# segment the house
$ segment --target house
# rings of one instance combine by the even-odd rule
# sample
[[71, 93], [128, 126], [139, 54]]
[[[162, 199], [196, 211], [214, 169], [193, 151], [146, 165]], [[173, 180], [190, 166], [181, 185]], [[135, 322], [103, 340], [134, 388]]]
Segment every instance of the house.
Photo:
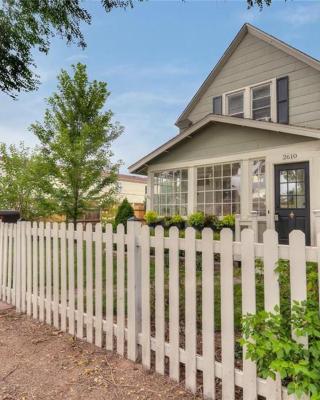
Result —
[[147, 178], [142, 176], [138, 176], [122, 174], [118, 175], [119, 192], [118, 196], [122, 201], [125, 197], [131, 204], [138, 203], [143, 204], [145, 201], [147, 189]]
[[129, 169], [131, 173], [148, 175], [148, 195], [147, 208], [156, 210], [160, 215], [180, 214], [187, 215], [197, 210], [220, 216], [232, 213], [238, 215], [239, 222], [250, 225], [254, 217], [258, 219], [259, 237], [266, 228], [274, 228], [278, 231], [280, 243], [287, 243], [291, 229], [299, 229], [305, 232], [307, 244], [315, 243], [315, 233], [319, 218], [320, 200], [320, 62], [274, 37], [249, 24], [245, 24], [177, 120], [176, 124], [180, 130], [179, 134], [132, 165]]

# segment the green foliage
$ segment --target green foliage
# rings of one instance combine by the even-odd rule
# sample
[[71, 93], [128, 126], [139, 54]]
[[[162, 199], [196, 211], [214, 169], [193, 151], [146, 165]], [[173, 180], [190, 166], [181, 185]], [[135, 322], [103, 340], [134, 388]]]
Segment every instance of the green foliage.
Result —
[[156, 211], [153, 211], [151, 210], [146, 212], [144, 217], [146, 222], [149, 226], [156, 224], [159, 218], [159, 217]]
[[223, 228], [229, 228], [234, 229], [235, 225], [235, 215], [231, 214], [224, 216], [221, 221], [221, 224]]
[[177, 214], [169, 218], [168, 223], [167, 221], [166, 227], [170, 228], [170, 227], [174, 226], [181, 230], [185, 228], [186, 221], [185, 220], [181, 215]]
[[205, 216], [203, 212], [196, 212], [188, 216], [188, 224], [192, 227], [198, 230], [202, 230], [204, 227], [205, 220]]
[[113, 154], [111, 150], [111, 143], [122, 133], [122, 128], [111, 122], [112, 112], [103, 110], [109, 93], [105, 82], [89, 81], [85, 65], [79, 63], [73, 67], [73, 77], [63, 70], [58, 77], [58, 91], [48, 99], [48, 108], [45, 113], [43, 124], [38, 122], [32, 125], [31, 129], [40, 141], [41, 145], [41, 152], [46, 162], [47, 176], [47, 193], [54, 203], [56, 212], [64, 215], [75, 223], [84, 212], [93, 208], [105, 208], [113, 204], [118, 190], [117, 179], [119, 164], [111, 161]]
[[125, 227], [127, 224], [127, 220], [132, 217], [134, 216], [134, 212], [133, 208], [126, 198], [122, 201], [122, 202], [118, 208], [117, 213], [115, 219], [115, 226], [119, 225], [117, 224], [123, 224]]
[[[258, 371], [263, 378], [275, 378], [278, 372], [287, 385], [289, 394], [294, 394], [299, 398], [303, 395], [309, 395], [312, 400], [320, 400], [320, 323], [318, 297], [318, 279], [317, 266], [311, 263], [307, 264], [308, 297], [306, 301], [294, 303], [291, 308], [289, 274], [289, 262], [280, 260], [276, 269], [278, 273], [281, 292], [281, 299], [280, 306], [275, 307], [274, 312], [261, 311], [254, 315], [247, 315], [242, 319], [243, 337], [241, 344], [247, 347], [247, 357], [257, 363]], [[303, 345], [308, 336], [308, 346]], [[293, 330], [296, 340], [291, 336]]]
[[36, 150], [32, 151], [21, 143], [19, 146], [11, 145], [7, 147], [4, 143], [0, 145], [1, 170], [0, 183], [0, 209], [11, 209], [19, 211], [22, 219], [31, 220], [37, 217], [48, 215], [52, 210], [50, 201], [45, 194], [47, 185], [46, 174], [46, 167], [43, 159]]
[[[68, 44], [75, 43], [82, 48], [86, 47], [85, 39], [81, 31], [81, 24], [91, 24], [91, 16], [87, 10], [83, 8], [80, 0], [67, 1], [31, 0], [2, 0], [0, 7], [0, 52], [2, 67], [0, 71], [0, 90], [15, 98], [17, 92], [35, 90], [39, 84], [39, 77], [35, 73], [34, 50], [47, 54], [50, 48], [50, 41], [55, 35], [65, 39]], [[132, 0], [101, 0], [102, 5], [107, 12], [117, 7], [125, 8], [134, 6]]]

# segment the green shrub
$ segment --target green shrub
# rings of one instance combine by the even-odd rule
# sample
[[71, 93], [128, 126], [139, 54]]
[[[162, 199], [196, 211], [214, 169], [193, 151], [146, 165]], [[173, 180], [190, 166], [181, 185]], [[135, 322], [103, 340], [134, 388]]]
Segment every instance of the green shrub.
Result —
[[222, 228], [229, 228], [234, 229], [235, 225], [235, 215], [231, 214], [224, 216], [221, 221]]
[[195, 212], [188, 217], [188, 225], [198, 230], [202, 230], [204, 228], [205, 220], [205, 216], [203, 212]]
[[219, 218], [214, 215], [205, 215], [204, 227], [207, 227], [213, 229], [213, 230], [217, 230], [217, 226], [219, 223]]
[[186, 222], [184, 218], [181, 215], [177, 214], [171, 217], [167, 223], [166, 227], [170, 228], [170, 227], [174, 226], [181, 230], [185, 229], [185, 226]]
[[[294, 394], [300, 399], [303, 395], [310, 396], [310, 400], [320, 400], [320, 322], [318, 298], [318, 276], [316, 264], [308, 263], [307, 267], [308, 297], [306, 301], [295, 302], [291, 308], [290, 294], [289, 265], [288, 261], [280, 260], [276, 270], [279, 276], [281, 298], [280, 305], [275, 307], [274, 312], [261, 311], [254, 315], [249, 314], [242, 319], [243, 338], [239, 342], [247, 347], [246, 357], [256, 363], [259, 375], [265, 379], [269, 377], [275, 380], [277, 372], [281, 376], [289, 394]], [[303, 341], [308, 339], [308, 346], [303, 346]], [[295, 338], [291, 335], [293, 330]]]
[[157, 212], [155, 211], [149, 210], [151, 211], [147, 211], [144, 218], [148, 226], [153, 227], [153, 228], [158, 225], [163, 225], [164, 221], [164, 219], [158, 216]]
[[127, 224], [127, 220], [132, 217], [134, 216], [134, 212], [133, 208], [126, 198], [122, 201], [122, 202], [118, 208], [115, 219], [115, 226], [119, 225], [120, 224], [124, 224], [125, 227]]

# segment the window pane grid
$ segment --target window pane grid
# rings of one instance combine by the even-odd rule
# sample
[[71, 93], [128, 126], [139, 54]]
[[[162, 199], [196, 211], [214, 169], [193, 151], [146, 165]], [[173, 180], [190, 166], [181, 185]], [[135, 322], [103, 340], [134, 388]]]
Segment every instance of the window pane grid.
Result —
[[215, 165], [197, 168], [197, 210], [209, 215], [223, 216], [225, 215], [239, 213], [240, 211], [240, 162], [235, 162], [233, 163], [215, 164]]
[[271, 101], [270, 84], [266, 84], [268, 85], [259, 86], [259, 87], [252, 88], [252, 115], [253, 119], [257, 119], [257, 120], [271, 117]]
[[153, 208], [160, 216], [171, 216], [177, 214], [185, 216], [187, 215], [188, 201], [188, 172], [187, 168], [182, 170], [175, 170], [157, 173], [154, 174], [154, 185]]
[[265, 159], [260, 160], [253, 160], [252, 165], [252, 210], [257, 212], [259, 216], [266, 216], [266, 199], [265, 176]]

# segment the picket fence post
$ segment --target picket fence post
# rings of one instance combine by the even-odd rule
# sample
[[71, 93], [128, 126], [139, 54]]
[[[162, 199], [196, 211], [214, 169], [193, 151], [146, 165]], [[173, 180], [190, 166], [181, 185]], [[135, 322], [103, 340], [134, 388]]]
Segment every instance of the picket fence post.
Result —
[[138, 333], [141, 332], [141, 249], [138, 245], [138, 238], [141, 232], [141, 222], [131, 219], [133, 220], [128, 220], [127, 227], [127, 233], [128, 269], [128, 314], [128, 358], [132, 361], [136, 361], [138, 358]]

